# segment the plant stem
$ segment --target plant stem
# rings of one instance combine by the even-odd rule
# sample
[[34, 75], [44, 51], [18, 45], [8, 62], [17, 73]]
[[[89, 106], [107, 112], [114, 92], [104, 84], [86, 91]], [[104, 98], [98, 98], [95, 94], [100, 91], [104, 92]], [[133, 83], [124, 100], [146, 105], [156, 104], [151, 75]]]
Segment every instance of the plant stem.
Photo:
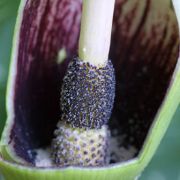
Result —
[[105, 66], [108, 60], [109, 51], [110, 47], [111, 32], [112, 28], [112, 23], [114, 8], [115, 0], [83, 0], [83, 8], [81, 24], [81, 28], [79, 44], [79, 58], [85, 62], [88, 62], [96, 66], [101, 67]]

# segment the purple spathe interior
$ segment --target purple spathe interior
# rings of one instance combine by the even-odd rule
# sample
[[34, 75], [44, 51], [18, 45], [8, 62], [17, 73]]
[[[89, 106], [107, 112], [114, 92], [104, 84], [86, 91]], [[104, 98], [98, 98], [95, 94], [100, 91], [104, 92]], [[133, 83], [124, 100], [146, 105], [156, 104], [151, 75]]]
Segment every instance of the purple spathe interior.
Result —
[[[35, 155], [32, 150], [50, 145], [57, 122], [61, 116], [59, 101], [60, 103], [60, 91], [63, 77], [69, 61], [77, 53], [77, 45], [79, 34], [81, 11], [81, 0], [27, 0], [23, 13], [23, 17], [20, 32], [20, 41], [18, 50], [17, 73], [15, 81], [15, 94], [14, 99], [15, 117], [10, 136], [10, 143], [13, 142], [16, 154], [30, 163], [34, 163]], [[154, 117], [165, 95], [177, 61], [178, 53], [178, 30], [175, 15], [164, 11], [163, 21], [159, 21], [151, 17], [152, 14], [160, 16], [157, 12], [152, 12], [155, 1], [151, 0], [144, 1], [144, 8], [138, 5], [139, 1], [134, 1], [132, 8], [128, 13], [124, 13], [123, 9], [129, 1], [121, 0], [117, 0], [114, 19], [112, 39], [110, 57], [114, 65], [116, 73], [116, 94], [114, 107], [112, 115], [111, 127], [119, 127], [119, 134], [126, 134], [125, 146], [132, 144], [138, 149], [141, 148]], [[57, 58], [58, 51], [63, 48], [67, 51], [67, 58], [63, 63], [57, 64]], [[140, 17], [134, 24], [131, 17]]]

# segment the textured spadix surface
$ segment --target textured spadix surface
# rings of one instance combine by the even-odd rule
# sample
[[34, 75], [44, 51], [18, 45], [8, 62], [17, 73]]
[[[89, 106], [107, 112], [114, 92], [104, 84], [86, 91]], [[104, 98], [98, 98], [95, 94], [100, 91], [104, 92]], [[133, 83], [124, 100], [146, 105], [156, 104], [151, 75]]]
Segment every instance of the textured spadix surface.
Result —
[[[177, 22], [171, 8], [169, 1], [157, 1], [144, 1], [140, 3], [138, 1], [128, 2], [118, 1], [114, 24], [114, 31], [111, 54], [119, 80], [116, 99], [116, 104], [113, 114], [121, 126], [120, 133], [125, 130], [127, 137], [126, 144], [135, 144], [141, 152], [137, 158], [130, 162], [103, 169], [94, 169], [94, 174], [87, 169], [63, 169], [58, 172], [54, 169], [49, 170], [39, 169], [35, 171], [13, 166], [10, 167], [10, 164], [1, 162], [3, 172], [12, 178], [13, 167], [20, 179], [24, 177], [28, 178], [23, 172], [29, 173], [29, 178], [52, 178], [54, 172], [54, 178], [63, 177], [67, 179], [66, 175], [70, 178], [76, 175], [76, 178], [82, 177], [82, 179], [86, 177], [92, 178], [99, 174], [99, 179], [107, 178], [128, 179], [127, 173], [130, 179], [140, 172], [150, 159], [160, 140], [178, 103], [179, 97], [178, 89], [180, 84], [177, 70], [173, 80], [172, 75], [176, 64], [178, 53], [178, 49], [176, 45], [176, 40], [178, 44]], [[48, 11], [48, 4], [45, 9], [46, 0], [42, 2], [44, 10], [30, 30], [30, 19], [25, 21], [23, 26], [25, 29], [21, 39], [16, 39], [20, 36], [17, 29], [13, 54], [13, 63], [10, 76], [9, 95], [13, 93], [8, 102], [9, 123], [8, 127], [11, 131], [11, 142], [8, 136], [1, 144], [3, 149], [8, 150], [11, 145], [15, 145], [15, 152], [29, 162], [33, 162], [33, 157], [27, 155], [29, 151], [31, 156], [32, 154], [30, 150], [36, 147], [42, 147], [48, 143], [49, 136], [46, 132], [53, 133], [48, 129], [57, 113], [54, 107], [49, 107], [49, 101], [54, 100], [56, 102], [55, 107], [58, 106], [58, 99], [51, 97], [48, 93], [57, 91], [55, 73], [59, 74], [57, 78], [62, 76], [67, 63], [62, 64], [57, 67], [53, 58], [49, 57], [46, 60], [46, 50], [51, 47], [53, 43], [48, 47], [50, 37], [43, 43], [43, 38], [48, 34], [41, 25], [51, 22], [45, 18]], [[65, 46], [71, 57], [71, 51], [75, 52], [71, 46], [76, 33], [75, 32], [71, 38], [67, 32], [67, 36], [63, 35], [64, 41], [59, 40], [60, 48]], [[30, 11], [30, 0], [26, 7], [27, 14], [22, 17], [35, 19], [31, 16], [36, 13], [37, 3]], [[38, 45], [34, 42], [30, 44], [31, 36], [36, 37], [35, 33], [36, 29], [41, 29], [37, 39]], [[153, 119], [155, 123], [150, 130], [145, 143], [143, 143]], [[16, 61], [20, 50], [22, 53], [20, 57], [25, 59]], [[171, 79], [174, 83], [172, 87], [167, 91]], [[13, 73], [16, 75], [16, 65], [18, 64], [17, 76], [13, 77]], [[160, 108], [165, 95], [167, 95], [163, 104]], [[59, 93], [51, 93], [55, 96], [59, 96]], [[20, 27], [21, 21], [20, 19], [17, 26]], [[73, 7], [79, 7], [74, 2]], [[136, 123], [136, 129], [131, 123]], [[16, 43], [21, 41], [25, 45]], [[33, 43], [36, 45], [34, 49], [32, 47]], [[132, 16], [136, 17], [132, 22]], [[6, 129], [4, 136], [8, 134]], [[39, 173], [45, 173], [42, 175], [38, 176]], [[71, 39], [66, 41], [65, 37]], [[3, 153], [4, 158], [8, 157]], [[40, 21], [42, 15], [44, 19]], [[72, 21], [78, 23], [76, 19]], [[44, 36], [40, 32], [45, 32]], [[18, 73], [23, 75], [18, 77]], [[11, 125], [13, 125], [13, 130], [11, 130]], [[47, 122], [47, 128], [44, 126]], [[66, 27], [67, 24], [60, 28]], [[65, 19], [62, 14], [63, 21]], [[23, 139], [26, 131], [25, 139]], [[56, 67], [59, 70], [55, 71]], [[134, 142], [131, 138], [134, 137]], [[142, 144], [145, 144], [143, 149]], [[21, 177], [19, 173], [21, 170]], [[20, 44], [22, 48], [19, 48]], [[8, 166], [8, 170], [5, 170]]]

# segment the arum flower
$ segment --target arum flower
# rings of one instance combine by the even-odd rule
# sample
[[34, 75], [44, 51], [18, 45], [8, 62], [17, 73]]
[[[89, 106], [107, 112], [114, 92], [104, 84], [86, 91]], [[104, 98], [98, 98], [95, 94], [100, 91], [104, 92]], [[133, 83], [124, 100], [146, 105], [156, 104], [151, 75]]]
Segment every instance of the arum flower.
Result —
[[[52, 163], [50, 153], [49, 153], [57, 123], [62, 115], [62, 105], [60, 101], [62, 93], [60, 93], [63, 83], [63, 79], [68, 70], [68, 65], [73, 56], [78, 54], [78, 43], [80, 32], [80, 26], [82, 11], [82, 0], [22, 0], [19, 8], [13, 43], [6, 104], [8, 116], [0, 144], [0, 170], [6, 179], [50, 179], [120, 179], [131, 180], [138, 176], [147, 165], [155, 152], [166, 130], [179, 103], [180, 95], [179, 47], [178, 10], [180, 6], [177, 1], [173, 1], [175, 9], [174, 11], [171, 0], [148, 0], [142, 1], [136, 0], [132, 1], [118, 0], [115, 1], [115, 6], [109, 57], [113, 64], [116, 82], [115, 85], [115, 97], [110, 118], [108, 125], [111, 136], [108, 140], [109, 159], [108, 164], [99, 165], [94, 167], [72, 164], [57, 166]], [[82, 29], [87, 33], [86, 29], [87, 25], [82, 25]], [[75, 139], [71, 142], [76, 143]]]

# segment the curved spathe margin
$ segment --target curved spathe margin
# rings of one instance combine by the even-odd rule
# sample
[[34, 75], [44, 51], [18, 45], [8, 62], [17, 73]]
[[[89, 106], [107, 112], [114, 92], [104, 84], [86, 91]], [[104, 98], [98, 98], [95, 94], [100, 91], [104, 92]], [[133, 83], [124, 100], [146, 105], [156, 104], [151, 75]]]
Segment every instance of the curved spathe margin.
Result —
[[18, 11], [18, 15], [16, 19], [16, 22], [14, 32], [12, 47], [10, 61], [10, 68], [9, 72], [11, 72], [11, 77], [9, 74], [8, 79], [7, 89], [6, 102], [6, 110], [8, 115], [8, 119], [6, 120], [5, 127], [2, 134], [0, 144], [0, 150], [1, 152], [5, 150], [5, 152], [6, 150], [8, 155], [7, 159], [12, 159], [9, 155], [9, 149], [6, 149], [7, 139], [8, 141], [7, 133], [4, 132], [9, 132], [11, 131], [10, 127], [11, 128], [13, 122], [12, 121], [14, 118], [14, 114], [13, 101], [14, 93], [15, 93], [13, 90], [15, 86], [15, 80], [17, 72], [16, 73], [17, 66], [16, 68], [17, 63], [17, 59], [18, 53], [17, 48], [18, 50], [19, 44], [16, 43], [19, 42], [20, 27], [21, 21], [22, 23], [23, 12], [23, 8], [25, 5], [26, 1], [22, 0], [21, 1]]
[[20, 180], [18, 179], [25, 180], [30, 180], [34, 179], [35, 180], [42, 180], [47, 179], [45, 180], [67, 179], [72, 180], [70, 179], [77, 180], [82, 180], [86, 179], [89, 180], [96, 179], [100, 180], [109, 179], [120, 180], [120, 178], [123, 180], [131, 180], [135, 178], [140, 172], [136, 169], [140, 169], [138, 166], [137, 160], [133, 160], [130, 164], [126, 163], [126, 165], [122, 166], [123, 167], [118, 169], [114, 166], [107, 168], [85, 168], [71, 167], [59, 169], [57, 168], [50, 168], [46, 169], [42, 168], [32, 168], [15, 164], [3, 161], [0, 161], [1, 170], [2, 174], [6, 177], [7, 180], [11, 180], [13, 175], [13, 180]]
[[[175, 113], [177, 108], [180, 103], [180, 95], [179, 91], [180, 87], [180, 55], [179, 53], [179, 58], [172, 78], [170, 83], [170, 87], [167, 92], [167, 96], [166, 96], [162, 105], [157, 114], [153, 124], [146, 139], [143, 149], [140, 154], [140, 161], [142, 161], [147, 162], [144, 164], [148, 164], [156, 150], [157, 149], [160, 142], [160, 140], [158, 144], [155, 140], [158, 139], [162, 139], [170, 123], [170, 121]], [[180, 31], [180, 1], [178, 0], [172, 0], [177, 18], [179, 26], [179, 33]], [[148, 154], [151, 156], [146, 156], [146, 154]], [[162, 130], [160, 131], [156, 130], [158, 129]]]

